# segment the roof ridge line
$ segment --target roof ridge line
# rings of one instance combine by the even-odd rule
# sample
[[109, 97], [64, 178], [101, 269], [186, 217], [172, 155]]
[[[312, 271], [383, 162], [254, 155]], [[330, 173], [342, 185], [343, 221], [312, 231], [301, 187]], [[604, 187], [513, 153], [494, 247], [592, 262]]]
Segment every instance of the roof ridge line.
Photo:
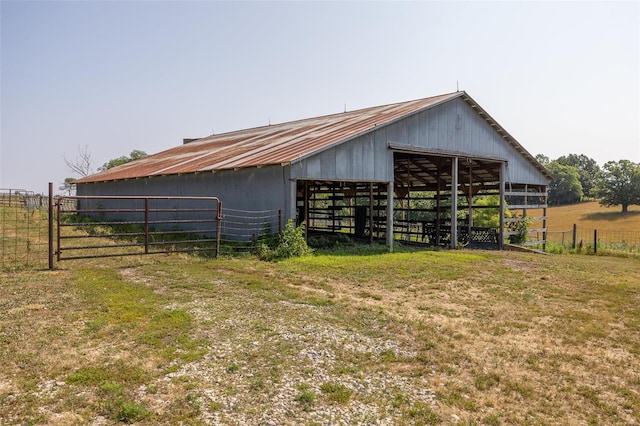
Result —
[[317, 119], [321, 119], [340, 115], [362, 113], [363, 111], [395, 106], [415, 102], [424, 101], [430, 99], [450, 96], [456, 94], [462, 96], [467, 93], [464, 91], [457, 91], [444, 94], [409, 100], [384, 104], [343, 112], [334, 113], [291, 120], [279, 123], [234, 130], [193, 139], [184, 145], [203, 141], [205, 139], [216, 138], [214, 137], [230, 135], [234, 133], [245, 132], [267, 128], [282, 126], [289, 124], [307, 121]]

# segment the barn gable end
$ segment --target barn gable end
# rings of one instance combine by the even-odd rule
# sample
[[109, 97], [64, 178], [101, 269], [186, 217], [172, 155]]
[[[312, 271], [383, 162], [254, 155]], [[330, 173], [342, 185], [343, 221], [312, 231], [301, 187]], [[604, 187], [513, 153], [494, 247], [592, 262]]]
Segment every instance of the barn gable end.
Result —
[[385, 182], [394, 180], [390, 149], [398, 148], [415, 149], [426, 153], [430, 152], [437, 155], [456, 155], [460, 157], [474, 157], [492, 159], [507, 162], [508, 181], [536, 185], [547, 185], [550, 178], [541, 172], [540, 167], [525, 157], [501, 135], [465, 101], [460, 97], [404, 118], [386, 126], [372, 128], [370, 132], [298, 161], [292, 163], [292, 178], [380, 181]]

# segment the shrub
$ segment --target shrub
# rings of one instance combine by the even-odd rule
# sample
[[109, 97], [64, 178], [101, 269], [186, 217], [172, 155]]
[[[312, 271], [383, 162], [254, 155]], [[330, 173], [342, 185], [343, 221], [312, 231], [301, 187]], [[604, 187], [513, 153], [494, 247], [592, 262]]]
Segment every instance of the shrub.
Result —
[[509, 235], [509, 243], [514, 244], [522, 244], [527, 241], [527, 231], [529, 227], [533, 221], [531, 218], [524, 216], [518, 221], [508, 223], [507, 228], [508, 226], [509, 231], [514, 231], [519, 233], [513, 235]]
[[[310, 254], [311, 250], [308, 246], [305, 239], [305, 224], [303, 223], [297, 227], [292, 219], [289, 219], [282, 232], [277, 239], [267, 239], [258, 246], [257, 254], [263, 260], [270, 260], [283, 259], [293, 257], [298, 257]], [[267, 243], [272, 242], [272, 246]], [[276, 242], [275, 246], [273, 242]]]

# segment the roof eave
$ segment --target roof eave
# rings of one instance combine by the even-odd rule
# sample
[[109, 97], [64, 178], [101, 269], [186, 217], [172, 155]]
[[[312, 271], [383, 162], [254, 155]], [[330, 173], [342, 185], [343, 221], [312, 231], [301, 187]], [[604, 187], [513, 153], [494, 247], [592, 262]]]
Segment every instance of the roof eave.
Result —
[[464, 93], [463, 100], [473, 108], [479, 115], [485, 119], [489, 125], [518, 151], [522, 155], [534, 165], [550, 182], [554, 179], [549, 171], [527, 150], [489, 114], [470, 96], [465, 91], [460, 93]]

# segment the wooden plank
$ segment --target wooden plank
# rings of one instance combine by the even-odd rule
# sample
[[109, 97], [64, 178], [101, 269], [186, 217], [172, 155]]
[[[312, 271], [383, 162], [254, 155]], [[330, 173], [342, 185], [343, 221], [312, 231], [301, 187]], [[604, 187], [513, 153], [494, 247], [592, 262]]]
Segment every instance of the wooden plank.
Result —
[[[518, 222], [522, 221], [522, 218], [505, 218], [505, 222], [508, 223]], [[546, 220], [547, 217], [545, 216], [535, 217], [531, 217], [527, 216], [527, 218], [532, 220], [535, 221]]]
[[[537, 229], [527, 230], [526, 232], [527, 234], [534, 233], [541, 233], [546, 232], [546, 229], [544, 228], [540, 228], [542, 229]], [[507, 236], [515, 235], [519, 235], [522, 233], [519, 231], [508, 231], [503, 233]]]
[[505, 191], [505, 196], [527, 196], [540, 197], [544, 197], [548, 196], [548, 192], [517, 192], [515, 191], [511, 192], [507, 191], [506, 193]]
[[542, 233], [547, 231], [546, 228], [540, 228], [538, 229], [529, 229], [525, 232], [530, 233]]
[[524, 243], [523, 242], [523, 246], [531, 246], [543, 244], [546, 244], [546, 240], [539, 240], [537, 241], [528, 241]]
[[545, 204], [533, 204], [531, 205], [508, 205], [507, 208], [510, 209], [541, 209], [549, 207]]

